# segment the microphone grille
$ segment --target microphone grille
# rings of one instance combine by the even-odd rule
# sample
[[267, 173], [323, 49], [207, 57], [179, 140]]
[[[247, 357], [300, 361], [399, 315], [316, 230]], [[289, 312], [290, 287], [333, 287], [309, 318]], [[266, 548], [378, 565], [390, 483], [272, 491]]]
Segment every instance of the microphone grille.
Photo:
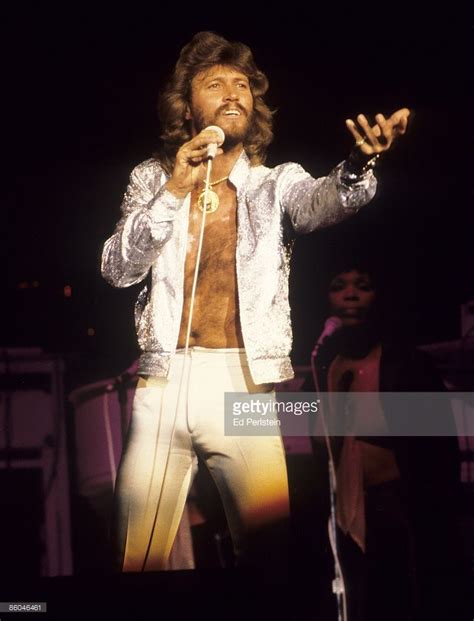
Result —
[[343, 323], [341, 319], [339, 317], [335, 316], [331, 316], [326, 320], [325, 325], [325, 331], [327, 330], [332, 332], [342, 327]]
[[212, 125], [207, 127], [206, 130], [212, 130], [219, 134], [219, 140], [218, 144], [219, 146], [223, 144], [225, 140], [225, 134], [221, 127], [220, 127], [216, 125]]

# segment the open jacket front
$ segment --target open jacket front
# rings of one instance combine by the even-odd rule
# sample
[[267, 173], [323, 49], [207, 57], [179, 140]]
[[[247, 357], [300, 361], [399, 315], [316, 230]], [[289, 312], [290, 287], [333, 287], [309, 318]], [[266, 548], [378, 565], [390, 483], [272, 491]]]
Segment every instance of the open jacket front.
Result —
[[[228, 178], [236, 188], [238, 229], [236, 255], [237, 280], [240, 318], [245, 348], [253, 381], [257, 384], [283, 381], [293, 376], [290, 355], [292, 335], [288, 294], [289, 264], [293, 239], [297, 233], [307, 233], [339, 222], [368, 202], [375, 195], [376, 179], [370, 170], [352, 185], [346, 185], [340, 180], [344, 163], [339, 164], [328, 176], [315, 179], [298, 164], [288, 163], [272, 168], [261, 165], [252, 167], [246, 154], [243, 150]], [[102, 272], [105, 279], [116, 287], [126, 287], [142, 281], [151, 269], [151, 288], [145, 287], [138, 297], [135, 316], [139, 344], [142, 351], [138, 373], [166, 377], [171, 357], [176, 350], [183, 307], [184, 269], [186, 256], [190, 195], [183, 199], [177, 198], [164, 187], [168, 178], [157, 160], [150, 159], [137, 166], [132, 172], [129, 185], [122, 204], [122, 216], [113, 235], [105, 242], [102, 259]]]

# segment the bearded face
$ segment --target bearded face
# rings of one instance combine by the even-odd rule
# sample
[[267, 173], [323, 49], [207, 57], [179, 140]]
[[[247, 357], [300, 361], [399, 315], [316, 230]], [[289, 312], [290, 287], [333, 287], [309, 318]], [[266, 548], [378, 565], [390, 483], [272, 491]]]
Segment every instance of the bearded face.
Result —
[[223, 129], [226, 137], [224, 149], [235, 146], [244, 142], [252, 122], [253, 112], [253, 98], [247, 76], [232, 67], [217, 65], [199, 73], [192, 79], [191, 98], [191, 103], [185, 117], [192, 121], [193, 133], [195, 135], [210, 125], [217, 125]]

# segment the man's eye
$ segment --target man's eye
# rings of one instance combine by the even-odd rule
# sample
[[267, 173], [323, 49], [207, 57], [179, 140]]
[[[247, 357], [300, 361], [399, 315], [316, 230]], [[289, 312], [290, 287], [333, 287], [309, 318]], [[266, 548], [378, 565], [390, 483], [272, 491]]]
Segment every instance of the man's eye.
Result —
[[219, 85], [219, 83], [213, 83], [209, 85], [209, 88], [212, 89], [216, 89]]
[[240, 88], [247, 89], [248, 87], [248, 85], [247, 84], [242, 82], [243, 83], [238, 83], [238, 87]]

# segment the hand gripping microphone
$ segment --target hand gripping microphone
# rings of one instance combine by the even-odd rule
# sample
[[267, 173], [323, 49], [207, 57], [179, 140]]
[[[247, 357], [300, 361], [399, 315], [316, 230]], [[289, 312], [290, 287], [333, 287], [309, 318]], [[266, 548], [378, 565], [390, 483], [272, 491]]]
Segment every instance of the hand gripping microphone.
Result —
[[219, 134], [219, 138], [217, 143], [208, 143], [207, 148], [206, 159], [213, 159], [215, 158], [218, 147], [224, 143], [225, 137], [224, 131], [218, 126], [210, 126], [205, 129], [208, 130], [213, 130]]

